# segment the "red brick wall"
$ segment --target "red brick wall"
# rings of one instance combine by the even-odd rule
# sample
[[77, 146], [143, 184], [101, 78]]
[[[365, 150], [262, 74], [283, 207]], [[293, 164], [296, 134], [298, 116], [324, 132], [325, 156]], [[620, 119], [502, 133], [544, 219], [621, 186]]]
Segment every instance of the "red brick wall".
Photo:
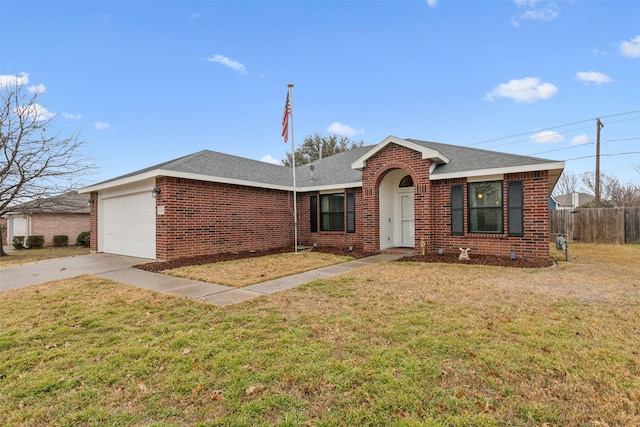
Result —
[[[345, 192], [355, 192], [355, 217], [356, 233], [346, 233], [346, 204], [345, 207], [345, 231], [341, 232], [334, 232], [320, 231], [320, 196], [318, 192], [306, 193], [298, 193], [299, 242], [304, 245], [311, 246], [315, 243], [320, 246], [347, 248], [351, 246], [359, 249], [363, 249], [363, 225], [364, 211], [362, 207], [362, 188], [349, 189]], [[310, 233], [310, 195], [313, 194], [318, 197], [318, 205], [317, 214], [318, 232]]]
[[53, 238], [54, 235], [67, 235], [69, 240], [69, 245], [75, 245], [76, 239], [80, 232], [90, 230], [90, 218], [89, 214], [33, 214], [31, 217], [31, 235], [44, 235], [44, 246], [50, 246], [54, 245]]
[[164, 206], [164, 215], [156, 215], [156, 255], [158, 259], [168, 259], [212, 253], [236, 252], [293, 246], [294, 239], [293, 226], [293, 205], [291, 192], [168, 177], [161, 177], [156, 180], [156, 185], [161, 191], [160, 197], [156, 199], [156, 206]]
[[424, 160], [419, 152], [391, 143], [386, 146], [367, 160], [362, 179], [363, 185], [362, 195], [363, 225], [363, 246], [365, 251], [376, 251], [380, 250], [379, 197], [379, 187], [382, 180], [387, 173], [395, 169], [402, 169], [412, 176], [414, 187], [414, 218], [416, 242], [415, 246], [419, 248], [419, 241], [423, 236], [428, 246], [432, 246], [431, 237], [431, 198], [429, 176], [430, 160]]
[[[432, 181], [432, 196], [434, 213], [433, 218], [433, 244], [426, 247], [435, 250], [443, 248], [445, 252], [453, 252], [458, 253], [460, 247], [471, 247], [471, 254], [491, 254], [505, 256], [509, 256], [511, 251], [516, 251], [516, 256], [536, 258], [549, 256], [548, 233], [548, 171], [505, 174], [503, 189], [503, 212], [504, 234], [471, 234], [467, 232], [468, 226], [468, 216], [467, 183], [466, 179], [456, 179], [436, 181]], [[507, 187], [506, 183], [511, 180], [520, 180], [524, 182], [524, 237], [508, 237], [507, 232]], [[457, 184], [462, 184], [464, 189], [465, 223], [465, 234], [461, 236], [452, 236], [450, 225], [451, 216], [450, 203], [450, 186]]]

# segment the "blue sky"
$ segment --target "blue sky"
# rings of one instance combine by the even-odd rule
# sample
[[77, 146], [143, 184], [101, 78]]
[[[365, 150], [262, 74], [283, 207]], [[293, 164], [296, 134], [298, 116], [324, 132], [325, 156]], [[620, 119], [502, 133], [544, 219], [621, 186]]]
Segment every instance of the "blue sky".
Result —
[[640, 163], [640, 1], [537, 1], [531, 0], [457, 1], [453, 0], [355, 1], [0, 1], [0, 74], [6, 79], [16, 75], [28, 88], [40, 88], [40, 104], [56, 117], [55, 124], [65, 135], [80, 130], [85, 152], [99, 167], [86, 183], [94, 183], [204, 149], [266, 161], [281, 160], [291, 148], [281, 138], [281, 121], [288, 83], [293, 83], [293, 119], [296, 145], [307, 135], [335, 133], [373, 145], [392, 135], [568, 161], [565, 170], [578, 174], [595, 168], [596, 116], [603, 120], [601, 170], [624, 181], [640, 181], [632, 163]]

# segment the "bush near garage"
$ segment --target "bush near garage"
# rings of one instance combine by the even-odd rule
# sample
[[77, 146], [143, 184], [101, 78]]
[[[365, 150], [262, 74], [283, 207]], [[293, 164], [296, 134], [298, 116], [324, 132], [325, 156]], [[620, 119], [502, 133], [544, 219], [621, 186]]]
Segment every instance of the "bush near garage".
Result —
[[25, 248], [25, 236], [14, 236], [12, 240], [12, 244], [15, 250], [20, 250]]
[[26, 240], [26, 245], [28, 249], [41, 249], [44, 245], [44, 236], [42, 235], [34, 235], [32, 236], [28, 236]]
[[76, 241], [76, 246], [89, 247], [90, 245], [90, 233], [89, 231], [85, 231], [78, 234]]
[[54, 247], [64, 247], [68, 246], [69, 240], [68, 236], [66, 235], [54, 235], [53, 237]]

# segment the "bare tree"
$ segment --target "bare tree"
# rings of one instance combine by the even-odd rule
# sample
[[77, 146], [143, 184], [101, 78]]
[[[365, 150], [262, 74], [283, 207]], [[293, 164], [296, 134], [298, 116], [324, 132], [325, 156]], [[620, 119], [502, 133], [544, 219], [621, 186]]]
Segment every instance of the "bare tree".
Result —
[[[607, 202], [604, 206], [614, 206], [623, 207], [640, 206], [640, 185], [634, 183], [630, 181], [623, 185], [617, 177], [601, 173], [600, 183], [602, 199]], [[595, 193], [595, 174], [592, 172], [587, 172], [582, 174], [581, 178], [583, 183], [588, 190]]]
[[[315, 133], [304, 138], [303, 143], [295, 151], [295, 165], [298, 166], [326, 157], [357, 147], [363, 147], [364, 141], [351, 141], [348, 137], [333, 135], [325, 137]], [[289, 167], [292, 165], [292, 154], [287, 152], [287, 157], [282, 160], [283, 165]]]
[[[79, 185], [77, 178], [92, 169], [90, 163], [78, 153], [83, 142], [79, 141], [77, 133], [65, 138], [58, 133], [48, 135], [55, 117], [37, 102], [40, 94], [37, 90], [30, 94], [25, 93], [25, 86], [17, 79], [1, 79], [0, 84], [0, 215], [6, 214], [13, 205], [29, 201], [34, 203], [73, 189]], [[6, 255], [0, 244], [0, 256]]]
[[560, 177], [553, 191], [553, 195], [556, 196], [573, 193], [578, 191], [578, 177], [572, 172], [568, 172], [564, 171]]

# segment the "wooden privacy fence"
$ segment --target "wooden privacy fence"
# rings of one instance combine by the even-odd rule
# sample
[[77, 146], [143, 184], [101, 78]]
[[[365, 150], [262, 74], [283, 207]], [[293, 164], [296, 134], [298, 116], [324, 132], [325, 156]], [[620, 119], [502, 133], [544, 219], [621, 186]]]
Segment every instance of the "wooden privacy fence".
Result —
[[640, 206], [630, 208], [585, 208], [573, 210], [560, 210], [550, 211], [549, 221], [550, 231], [550, 240], [554, 241], [558, 234], [566, 234], [569, 242], [598, 243], [640, 243]]

